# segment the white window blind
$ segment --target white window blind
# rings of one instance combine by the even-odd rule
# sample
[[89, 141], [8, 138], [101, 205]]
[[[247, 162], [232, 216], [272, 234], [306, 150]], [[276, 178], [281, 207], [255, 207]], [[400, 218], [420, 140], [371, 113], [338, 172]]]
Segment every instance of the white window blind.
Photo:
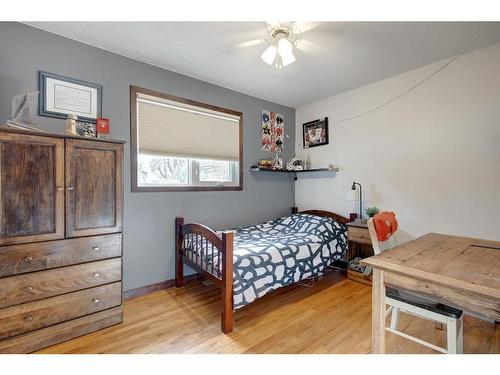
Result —
[[218, 160], [239, 161], [239, 125], [240, 117], [221, 112], [215, 111], [138, 93], [137, 98], [137, 114], [138, 148], [140, 153]]

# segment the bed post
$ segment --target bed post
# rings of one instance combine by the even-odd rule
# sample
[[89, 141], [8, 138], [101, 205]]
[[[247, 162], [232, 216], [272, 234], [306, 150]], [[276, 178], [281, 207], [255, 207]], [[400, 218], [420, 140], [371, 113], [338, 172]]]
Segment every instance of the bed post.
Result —
[[182, 252], [181, 254], [182, 248], [183, 238], [182, 231], [182, 227], [184, 223], [184, 218], [180, 217], [176, 217], [175, 222], [175, 282], [175, 286], [180, 287], [184, 286], [184, 278], [183, 269]]
[[222, 232], [222, 239], [223, 248], [222, 252], [223, 256], [222, 273], [222, 313], [221, 326], [223, 333], [227, 334], [233, 330], [234, 315], [233, 308], [233, 232]]

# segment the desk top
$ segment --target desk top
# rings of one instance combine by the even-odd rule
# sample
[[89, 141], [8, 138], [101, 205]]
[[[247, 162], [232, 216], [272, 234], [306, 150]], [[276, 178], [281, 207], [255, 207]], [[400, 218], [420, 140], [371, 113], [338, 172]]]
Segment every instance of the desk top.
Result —
[[480, 293], [500, 299], [500, 242], [432, 233], [423, 236], [391, 249], [385, 251], [378, 255], [362, 260], [361, 263], [372, 267], [425, 281], [429, 281], [446, 286], [467, 290]]

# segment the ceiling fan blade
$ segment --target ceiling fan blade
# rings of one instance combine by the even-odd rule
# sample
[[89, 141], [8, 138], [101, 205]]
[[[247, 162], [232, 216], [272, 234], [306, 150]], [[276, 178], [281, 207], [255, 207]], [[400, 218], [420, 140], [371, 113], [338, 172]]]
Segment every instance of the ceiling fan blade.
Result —
[[269, 32], [275, 29], [280, 28], [281, 28], [281, 25], [279, 21], [266, 21], [267, 25], [267, 28]]
[[237, 44], [236, 45], [235, 47], [240, 48], [244, 48], [259, 45], [266, 42], [266, 38], [261, 38], [257, 39], [251, 40]]
[[298, 34], [305, 33], [318, 27], [322, 23], [318, 22], [297, 21], [292, 24], [291, 28], [293, 33]]
[[309, 53], [319, 50], [321, 47], [317, 44], [310, 41], [306, 39], [298, 39], [295, 46], [298, 50]]

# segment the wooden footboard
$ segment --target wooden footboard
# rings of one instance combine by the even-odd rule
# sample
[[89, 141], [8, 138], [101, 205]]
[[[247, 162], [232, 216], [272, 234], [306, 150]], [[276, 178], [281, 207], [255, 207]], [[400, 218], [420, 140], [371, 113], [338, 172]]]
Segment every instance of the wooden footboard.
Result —
[[232, 332], [233, 326], [233, 232], [228, 231], [222, 232], [221, 236], [217, 235], [213, 230], [201, 224], [191, 223], [185, 225], [183, 217], [177, 217], [175, 221], [176, 243], [176, 287], [180, 287], [184, 285], [183, 263], [187, 265], [203, 275], [217, 286], [221, 287], [221, 328], [224, 333]]

